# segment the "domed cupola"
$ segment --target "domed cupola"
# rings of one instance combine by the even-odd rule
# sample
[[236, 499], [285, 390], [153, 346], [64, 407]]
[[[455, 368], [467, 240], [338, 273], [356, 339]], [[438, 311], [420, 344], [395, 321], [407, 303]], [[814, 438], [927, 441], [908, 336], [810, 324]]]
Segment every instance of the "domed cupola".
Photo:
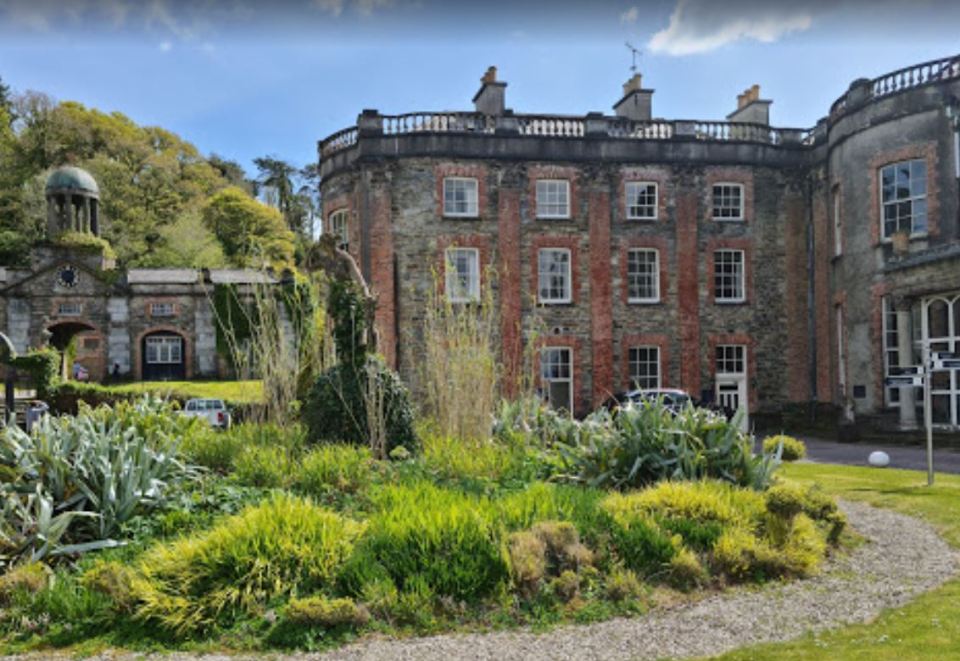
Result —
[[45, 191], [47, 204], [48, 236], [51, 240], [66, 232], [79, 232], [100, 236], [99, 215], [99, 188], [93, 177], [83, 169], [72, 166], [61, 166], [53, 171], [47, 179]]

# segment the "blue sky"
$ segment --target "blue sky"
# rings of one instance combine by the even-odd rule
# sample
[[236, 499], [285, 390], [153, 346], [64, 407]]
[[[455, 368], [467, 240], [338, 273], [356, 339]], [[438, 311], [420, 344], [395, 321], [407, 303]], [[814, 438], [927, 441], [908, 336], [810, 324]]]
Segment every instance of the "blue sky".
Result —
[[401, 0], [197, 0], [191, 3], [168, 0], [0, 0], [0, 77], [17, 91], [33, 89], [109, 111], [117, 109], [143, 124], [161, 125], [195, 143], [202, 151], [236, 159], [251, 172], [253, 157], [271, 154], [302, 165], [315, 159], [317, 140], [354, 122], [361, 108], [377, 108], [383, 112], [469, 109], [485, 67], [496, 64], [507, 87], [507, 105], [518, 112], [568, 113], [609, 112], [630, 72], [629, 40], [643, 51], [639, 65], [646, 86], [654, 88], [654, 116], [669, 118], [721, 119], [734, 108], [736, 95], [755, 82], [761, 84], [763, 97], [773, 99], [772, 124], [811, 127], [855, 77], [869, 77], [932, 58], [960, 53], [960, 3], [937, 0], [918, 1], [798, 0], [789, 3], [755, 0], [696, 0], [564, 2]]

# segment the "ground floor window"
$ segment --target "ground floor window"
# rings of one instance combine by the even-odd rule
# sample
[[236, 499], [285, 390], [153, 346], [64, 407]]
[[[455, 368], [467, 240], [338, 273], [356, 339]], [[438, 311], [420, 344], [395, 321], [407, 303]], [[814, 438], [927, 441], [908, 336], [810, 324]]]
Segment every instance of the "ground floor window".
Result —
[[660, 372], [660, 349], [656, 346], [638, 346], [629, 348], [628, 357], [628, 367], [631, 387], [639, 389], [657, 389], [661, 387]]
[[[887, 295], [883, 300], [882, 316], [883, 328], [883, 355], [884, 377], [888, 377], [897, 373], [900, 365], [899, 344], [899, 332], [906, 332], [906, 329], [898, 329], [896, 312], [893, 308], [893, 298]], [[884, 390], [884, 400], [887, 407], [899, 406], [901, 388], [886, 386]]]
[[[925, 299], [922, 304], [922, 337], [929, 345], [930, 352], [960, 353], [960, 292], [951, 294], [936, 296]], [[955, 427], [960, 426], [960, 370], [933, 372], [931, 379], [931, 408], [932, 420], [935, 425]]]
[[573, 412], [573, 390], [572, 349], [565, 347], [544, 347], [541, 351], [541, 378], [544, 398], [553, 408], [569, 412]]
[[148, 364], [177, 364], [182, 362], [182, 338], [175, 336], [163, 336], [159, 337], [148, 337], [146, 340], [146, 352], [145, 359]]

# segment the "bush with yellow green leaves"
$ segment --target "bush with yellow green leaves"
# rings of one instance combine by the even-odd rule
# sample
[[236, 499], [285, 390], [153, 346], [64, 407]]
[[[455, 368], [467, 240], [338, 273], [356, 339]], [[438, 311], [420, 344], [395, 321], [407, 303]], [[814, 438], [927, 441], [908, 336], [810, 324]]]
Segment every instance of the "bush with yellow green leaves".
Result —
[[765, 438], [763, 442], [763, 452], [767, 454], [775, 454], [782, 445], [782, 448], [780, 457], [782, 461], [790, 462], [805, 458], [806, 454], [806, 447], [803, 441], [790, 436], [781, 434]]

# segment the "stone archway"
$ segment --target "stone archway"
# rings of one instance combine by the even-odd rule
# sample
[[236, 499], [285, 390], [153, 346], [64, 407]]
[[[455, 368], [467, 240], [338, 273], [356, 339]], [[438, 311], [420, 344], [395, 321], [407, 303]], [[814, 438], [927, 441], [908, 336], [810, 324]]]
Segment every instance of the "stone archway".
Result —
[[138, 336], [136, 343], [135, 377], [139, 380], [150, 381], [154, 380], [167, 381], [188, 379], [192, 377], [192, 348], [185, 333], [180, 329], [168, 326], [162, 326], [149, 329]]
[[61, 376], [66, 379], [71, 379], [75, 377], [74, 364], [67, 364], [66, 354], [68, 348], [74, 341], [76, 351], [74, 363], [82, 367], [90, 381], [102, 381], [106, 374], [105, 359], [105, 349], [102, 333], [92, 324], [84, 320], [71, 320], [54, 323], [47, 327], [48, 344], [59, 351], [62, 357], [61, 366]]

